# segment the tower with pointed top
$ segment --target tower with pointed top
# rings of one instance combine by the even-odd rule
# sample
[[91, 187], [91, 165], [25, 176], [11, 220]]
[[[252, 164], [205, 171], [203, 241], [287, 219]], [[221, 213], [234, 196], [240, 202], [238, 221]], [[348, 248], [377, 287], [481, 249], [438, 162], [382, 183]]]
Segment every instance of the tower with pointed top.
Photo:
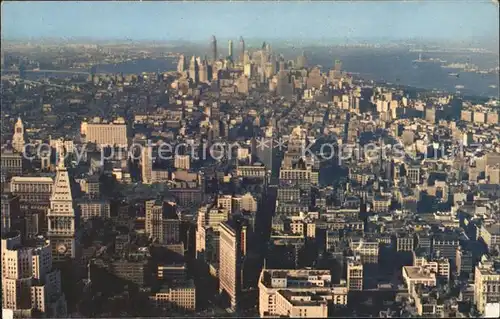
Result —
[[241, 64], [243, 64], [245, 63], [244, 59], [245, 51], [245, 43], [243, 37], [240, 37], [239, 46], [239, 60]]
[[217, 43], [215, 35], [213, 35], [211, 39], [211, 45], [213, 64], [217, 59]]
[[47, 215], [48, 219], [48, 238], [49, 236], [54, 261], [63, 261], [67, 259], [76, 257], [76, 242], [75, 238], [76, 226], [75, 221], [76, 219], [68, 172], [62, 159], [58, 163], [52, 194], [50, 200], [50, 208]]
[[24, 136], [24, 126], [22, 121], [20, 117], [18, 117], [17, 121], [14, 126], [14, 132], [12, 140], [12, 146], [15, 151], [21, 153], [23, 152], [25, 143]]

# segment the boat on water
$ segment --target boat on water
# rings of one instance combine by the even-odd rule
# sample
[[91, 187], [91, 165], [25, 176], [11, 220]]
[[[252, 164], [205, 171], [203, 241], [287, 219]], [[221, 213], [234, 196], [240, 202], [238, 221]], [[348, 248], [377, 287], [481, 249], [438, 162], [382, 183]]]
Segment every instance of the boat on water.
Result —
[[492, 85], [494, 84], [490, 85], [489, 84], [489, 88], [497, 88], [497, 85]]
[[452, 77], [457, 77], [458, 78], [459, 77], [459, 73], [449, 73], [448, 75]]
[[456, 85], [455, 88], [458, 89], [462, 89], [466, 87], [462, 85], [461, 85]]

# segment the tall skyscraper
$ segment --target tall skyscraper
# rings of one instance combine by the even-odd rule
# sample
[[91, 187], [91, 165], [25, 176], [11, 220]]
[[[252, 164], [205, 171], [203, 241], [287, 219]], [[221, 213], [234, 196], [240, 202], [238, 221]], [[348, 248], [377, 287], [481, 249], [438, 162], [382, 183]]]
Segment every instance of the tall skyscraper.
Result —
[[206, 60], [207, 59], [203, 59], [199, 65], [199, 73], [198, 71], [199, 77], [199, 82], [203, 83], [207, 83], [209, 81], [208, 72], [208, 64]]
[[232, 62], [233, 60], [233, 44], [232, 40], [229, 40], [228, 43], [228, 57], [229, 57]]
[[214, 63], [217, 59], [217, 43], [215, 35], [213, 35], [211, 41], [212, 60]]
[[245, 53], [245, 43], [243, 37], [240, 37], [239, 46], [239, 57], [240, 63], [244, 64], [245, 63], [244, 59]]
[[67, 313], [67, 306], [65, 297], [61, 290], [61, 279], [60, 272], [52, 268], [52, 257], [50, 244], [43, 240], [39, 240], [28, 244], [31, 245], [22, 245], [21, 240], [21, 236], [19, 232], [2, 233], [1, 245], [2, 283], [2, 308], [5, 310], [10, 310], [14, 313], [14, 317], [22, 317], [29, 318], [41, 313], [45, 317], [66, 317]]
[[181, 55], [179, 58], [179, 60], [177, 66], [177, 72], [182, 73], [186, 71], [186, 60], [184, 55]]
[[194, 83], [198, 83], [199, 79], [199, 66], [197, 61], [196, 60], [195, 56], [192, 56], [189, 67], [189, 77]]
[[232, 310], [237, 310], [241, 287], [242, 273], [242, 266], [243, 258], [246, 254], [247, 227], [243, 224], [244, 220], [232, 220], [220, 223], [220, 249], [219, 290], [228, 298], [229, 306]]
[[141, 157], [141, 166], [142, 180], [143, 184], [151, 184], [152, 182], [152, 147], [148, 145], [146, 145], [142, 148]]
[[75, 220], [75, 213], [68, 172], [62, 159], [58, 163], [52, 194], [50, 200], [50, 208], [47, 215], [48, 219], [48, 233], [52, 250], [52, 256], [55, 261], [62, 261], [68, 258], [76, 258], [76, 250], [75, 233], [76, 229]]
[[24, 126], [20, 117], [18, 117], [17, 121], [15, 124], [14, 129], [14, 133], [12, 139], [12, 146], [14, 150], [21, 153], [24, 149], [25, 140], [24, 139]]

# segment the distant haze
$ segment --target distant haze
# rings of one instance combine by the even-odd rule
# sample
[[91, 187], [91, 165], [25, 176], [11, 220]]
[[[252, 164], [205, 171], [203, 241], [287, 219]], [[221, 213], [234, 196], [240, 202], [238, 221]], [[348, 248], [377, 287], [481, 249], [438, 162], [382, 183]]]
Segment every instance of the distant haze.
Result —
[[214, 2], [206, 3], [192, 2], [2, 2], [2, 39], [79, 38], [103, 39], [160, 40], [166, 41], [181, 40], [189, 42], [206, 42], [213, 34], [219, 39], [238, 39], [240, 35], [247, 39], [278, 39], [303, 42], [307, 44], [326, 42], [347, 43], [351, 41], [385, 41], [409, 39], [432, 40], [449, 40], [466, 43], [477, 42], [498, 44], [498, 33], [499, 19], [498, 6], [489, 0], [459, 1], [387, 1], [325, 2]]

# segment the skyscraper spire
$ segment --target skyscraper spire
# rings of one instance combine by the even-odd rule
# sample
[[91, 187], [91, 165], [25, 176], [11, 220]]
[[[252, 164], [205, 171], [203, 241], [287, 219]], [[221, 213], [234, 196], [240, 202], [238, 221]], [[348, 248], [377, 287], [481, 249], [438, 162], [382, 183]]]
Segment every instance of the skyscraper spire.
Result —
[[215, 35], [213, 35], [211, 41], [212, 57], [214, 63], [217, 59], [217, 43]]

